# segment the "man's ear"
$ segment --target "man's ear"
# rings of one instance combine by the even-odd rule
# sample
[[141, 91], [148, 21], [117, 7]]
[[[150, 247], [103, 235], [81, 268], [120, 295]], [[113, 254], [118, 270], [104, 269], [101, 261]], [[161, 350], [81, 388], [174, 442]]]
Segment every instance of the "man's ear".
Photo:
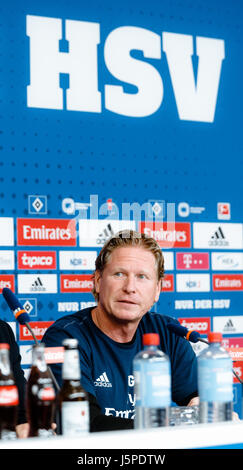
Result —
[[158, 281], [156, 290], [155, 301], [156, 303], [159, 299], [162, 287], [162, 279]]
[[96, 270], [94, 274], [94, 284], [96, 293], [100, 293], [99, 292], [100, 281], [101, 275], [100, 271]]

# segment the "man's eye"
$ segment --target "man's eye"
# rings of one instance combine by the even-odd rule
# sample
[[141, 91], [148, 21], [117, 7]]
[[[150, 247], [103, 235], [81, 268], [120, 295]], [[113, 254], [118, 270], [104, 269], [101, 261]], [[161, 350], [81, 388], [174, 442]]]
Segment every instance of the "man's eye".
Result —
[[144, 274], [140, 274], [137, 276], [141, 279], [145, 279], [146, 277], [146, 275]]
[[116, 278], [117, 277], [120, 277], [124, 274], [120, 272], [116, 272], [118, 273], [115, 273]]

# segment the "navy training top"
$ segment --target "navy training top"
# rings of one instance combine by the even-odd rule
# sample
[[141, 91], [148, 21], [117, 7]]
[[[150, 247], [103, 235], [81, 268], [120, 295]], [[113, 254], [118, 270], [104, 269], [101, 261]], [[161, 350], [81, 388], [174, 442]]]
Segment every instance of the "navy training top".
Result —
[[[62, 341], [67, 338], [77, 338], [79, 345], [81, 376], [81, 382], [84, 389], [96, 398], [103, 414], [116, 417], [133, 419], [135, 403], [134, 398], [134, 380], [132, 363], [135, 355], [143, 349], [141, 336], [145, 333], [158, 333], [160, 337], [160, 349], [168, 355], [171, 363], [172, 383], [172, 400], [179, 406], [186, 405], [191, 397], [197, 395], [197, 361], [196, 356], [189, 342], [169, 331], [167, 324], [173, 318], [156, 313], [147, 312], [142, 318], [132, 341], [128, 343], [119, 343], [113, 340], [103, 333], [94, 323], [91, 316], [92, 307], [77, 312], [77, 313], [64, 316], [54, 322], [47, 330], [42, 339], [46, 347], [57, 346], [62, 346]], [[52, 369], [60, 386], [62, 382], [62, 364], [51, 364]]]

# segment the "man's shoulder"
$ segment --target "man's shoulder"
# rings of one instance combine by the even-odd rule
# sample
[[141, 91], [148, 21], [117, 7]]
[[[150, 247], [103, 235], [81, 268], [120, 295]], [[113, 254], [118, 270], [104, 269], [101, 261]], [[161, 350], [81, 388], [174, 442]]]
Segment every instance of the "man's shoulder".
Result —
[[0, 336], [1, 340], [5, 340], [5, 341], [9, 340], [9, 337], [12, 336], [13, 336], [13, 331], [10, 325], [5, 321], [0, 319]]
[[147, 312], [143, 319], [145, 323], [148, 322], [154, 322], [159, 325], [167, 326], [171, 321], [177, 321], [176, 319], [170, 316], [155, 312]]
[[91, 315], [91, 308], [85, 308], [87, 309], [80, 310], [72, 314], [65, 315], [61, 317], [54, 321], [54, 323], [47, 329], [50, 331], [54, 329], [57, 330], [63, 330], [71, 328], [76, 326], [80, 327], [83, 323], [90, 321]]
[[5, 329], [9, 329], [10, 326], [9, 325], [7, 322], [1, 319], [0, 320], [0, 327]]
[[174, 322], [172, 323], [178, 322], [179, 325], [178, 320], [171, 316], [155, 312], [147, 312], [147, 314], [143, 317], [141, 325], [142, 329], [147, 332], [154, 332], [159, 334], [163, 338], [163, 342], [171, 345], [171, 346], [178, 342], [179, 337], [172, 333], [168, 327], [169, 323]]

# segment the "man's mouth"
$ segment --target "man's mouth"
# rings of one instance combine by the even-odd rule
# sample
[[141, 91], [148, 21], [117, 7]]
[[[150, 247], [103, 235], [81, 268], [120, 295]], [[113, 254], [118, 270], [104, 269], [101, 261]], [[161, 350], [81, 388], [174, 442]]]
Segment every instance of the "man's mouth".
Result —
[[136, 302], [130, 301], [131, 300], [121, 299], [123, 300], [118, 300], [119, 303], [123, 303], [127, 304], [136, 305]]

